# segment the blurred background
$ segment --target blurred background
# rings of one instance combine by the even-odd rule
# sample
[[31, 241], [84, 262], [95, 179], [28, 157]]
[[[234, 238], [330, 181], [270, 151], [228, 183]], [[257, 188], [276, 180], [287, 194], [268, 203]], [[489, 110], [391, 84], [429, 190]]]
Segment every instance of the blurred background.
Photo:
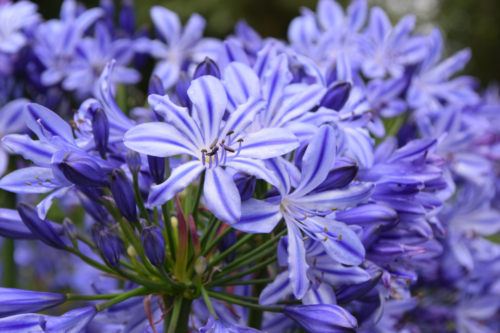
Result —
[[[447, 45], [446, 53], [451, 54], [465, 47], [471, 47], [473, 55], [472, 60], [466, 68], [466, 73], [480, 78], [483, 86], [487, 85], [490, 80], [500, 80], [500, 0], [368, 0], [371, 6], [378, 5], [384, 8], [390, 14], [394, 23], [406, 13], [414, 13], [418, 18], [418, 28], [420, 32], [426, 33], [434, 26], [438, 26], [442, 29]], [[299, 14], [299, 7], [304, 6], [315, 10], [317, 0], [154, 0], [135, 0], [139, 24], [150, 24], [149, 9], [154, 5], [162, 5], [178, 13], [184, 23], [194, 11], [200, 14], [208, 21], [204, 36], [210, 36], [222, 38], [232, 33], [234, 25], [240, 18], [244, 19], [264, 37], [273, 37], [286, 39], [288, 23]], [[40, 5], [40, 11], [46, 19], [57, 17], [62, 0], [33, 0]], [[100, 0], [79, 0], [89, 7], [98, 6]], [[343, 5], [347, 5], [350, 1], [340, 0]], [[119, 7], [121, 0], [114, 0], [115, 4]]]

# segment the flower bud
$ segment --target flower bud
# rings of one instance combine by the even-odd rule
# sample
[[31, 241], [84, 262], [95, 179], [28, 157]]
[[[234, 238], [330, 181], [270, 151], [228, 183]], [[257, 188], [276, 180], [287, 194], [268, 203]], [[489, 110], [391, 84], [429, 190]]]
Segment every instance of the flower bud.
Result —
[[98, 249], [99, 247], [99, 236], [101, 232], [105, 230], [105, 229], [103, 225], [98, 223], [94, 223], [91, 227], [91, 238], [94, 244]]
[[242, 172], [238, 172], [233, 175], [233, 179], [238, 189], [242, 201], [247, 200], [251, 198], [254, 192], [257, 179], [255, 176]]
[[63, 249], [67, 246], [57, 233], [49, 222], [45, 220], [41, 220], [38, 215], [36, 208], [26, 203], [19, 203], [18, 208], [19, 214], [23, 222], [26, 226], [32, 233], [35, 236], [41, 241], [46, 244], [52, 247], [59, 249]]
[[5, 288], [0, 288], [0, 297], [1, 301], [0, 312], [0, 318], [2, 318], [24, 313], [33, 313], [38, 312], [60, 305], [66, 301], [66, 295], [62, 294], [15, 289]]
[[220, 71], [216, 63], [211, 59], [207, 57], [206, 56], [205, 60], [199, 63], [196, 68], [193, 76], [193, 80], [194, 80], [202, 76], [209, 75], [213, 76], [219, 79], [221, 78]]
[[[222, 239], [218, 246], [218, 248], [220, 252], [224, 252], [227, 250], [237, 242], [237, 237], [234, 229], [233, 229]], [[224, 258], [224, 261], [228, 264], [234, 261], [236, 254], [237, 253], [233, 252], [231, 254]]]
[[144, 250], [146, 256], [153, 266], [159, 267], [163, 264], [165, 257], [165, 244], [162, 232], [158, 226], [154, 225], [149, 227], [144, 228], [141, 234], [141, 239]]
[[192, 104], [191, 100], [188, 96], [187, 91], [191, 84], [191, 80], [186, 72], [184, 72], [184, 71], [180, 73], [179, 79], [176, 84], [175, 89], [176, 93], [179, 103], [181, 106], [190, 108]]
[[362, 283], [358, 284], [350, 285], [343, 285], [335, 292], [338, 304], [345, 304], [350, 302], [364, 295], [373, 289], [378, 283], [382, 276], [382, 269], [377, 267], [367, 269], [367, 271], [370, 275], [371, 279]]
[[108, 213], [102, 206], [99, 202], [92, 200], [85, 193], [80, 191], [80, 187], [77, 192], [78, 197], [83, 208], [95, 221], [105, 225], [110, 219], [110, 217]]
[[127, 249], [127, 251], [128, 255], [132, 257], [136, 257], [137, 256], [137, 252], [135, 248], [131, 245], [129, 245]]
[[359, 169], [355, 161], [346, 157], [342, 157], [337, 159], [335, 163], [334, 167], [328, 174], [326, 178], [321, 185], [318, 186], [315, 190], [315, 192], [321, 192], [335, 189], [344, 187], [350, 184], [357, 174]]
[[285, 306], [283, 313], [304, 328], [307, 332], [316, 333], [330, 332], [341, 333], [355, 332], [358, 325], [356, 318], [352, 316], [349, 312], [340, 306], [328, 304], [319, 304], [315, 305], [305, 305]]
[[132, 0], [123, 0], [122, 2], [121, 9], [119, 13], [119, 25], [121, 29], [126, 33], [128, 37], [131, 37], [134, 33], [136, 21], [135, 10], [134, 5]]
[[153, 180], [156, 184], [160, 184], [164, 182], [165, 166], [165, 158], [163, 157], [159, 157], [147, 155], [148, 161], [148, 163], [151, 176]]
[[112, 231], [108, 230], [100, 231], [99, 238], [99, 247], [105, 259], [112, 268], [118, 269], [120, 265], [120, 246], [118, 238]]
[[95, 162], [92, 156], [82, 152], [70, 151], [64, 155], [62, 161], [58, 164], [58, 168], [63, 174], [66, 179], [75, 185], [87, 187], [105, 187], [109, 185], [109, 180], [107, 176], [100, 166]]
[[337, 82], [329, 86], [327, 91], [320, 102], [320, 106], [322, 106], [336, 111], [340, 111], [343, 108], [349, 97], [351, 89], [351, 84], [347, 82]]
[[202, 275], [205, 271], [207, 266], [207, 262], [205, 258], [206, 257], [201, 256], [196, 259], [194, 266], [195, 271], [198, 275]]
[[141, 158], [140, 154], [132, 150], [129, 150], [126, 155], [126, 159], [129, 170], [135, 175], [139, 173], [141, 165]]
[[149, 81], [149, 86], [148, 91], [149, 95], [155, 94], [157, 95], [164, 96], [165, 94], [165, 90], [163, 84], [163, 83], [160, 78], [156, 75], [152, 75]]
[[109, 135], [109, 122], [107, 116], [105, 112], [102, 108], [97, 108], [94, 112], [94, 114], [92, 122], [92, 126], [95, 146], [97, 151], [99, 152], [101, 156], [105, 156], [108, 143]]
[[[0, 237], [4, 237], [10, 239], [15, 239], [30, 240], [39, 239], [26, 226], [21, 219], [18, 211], [11, 209], [0, 208]], [[57, 233], [61, 234], [62, 230], [61, 225], [55, 223], [49, 222]]]
[[120, 169], [115, 169], [112, 174], [112, 180], [111, 189], [113, 197], [120, 212], [126, 219], [132, 222], [138, 221], [136, 206], [133, 187], [132, 186], [124, 171]]
[[70, 219], [66, 217], [63, 222], [63, 228], [64, 234], [68, 239], [72, 241], [76, 241], [77, 236], [77, 232], [76, 228], [74, 224]]

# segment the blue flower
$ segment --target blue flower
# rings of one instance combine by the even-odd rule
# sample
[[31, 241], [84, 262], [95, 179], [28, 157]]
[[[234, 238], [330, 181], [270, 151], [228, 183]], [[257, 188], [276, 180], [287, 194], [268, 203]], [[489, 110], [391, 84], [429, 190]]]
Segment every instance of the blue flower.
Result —
[[193, 181], [201, 172], [206, 171], [206, 178], [204, 186], [205, 199], [208, 207], [217, 217], [228, 223], [236, 223], [241, 217], [241, 202], [237, 187], [232, 178], [222, 167], [228, 167], [252, 174], [272, 184], [278, 184], [275, 175], [266, 168], [261, 160], [285, 154], [298, 146], [297, 138], [287, 131], [276, 129], [272, 135], [263, 132], [249, 138], [242, 133], [254, 120], [258, 113], [262, 111], [264, 104], [260, 99], [252, 98], [233, 112], [222, 127], [222, 118], [227, 106], [226, 92], [220, 81], [212, 76], [203, 76], [193, 81], [188, 91], [199, 123], [189, 115], [188, 109], [180, 107], [172, 103], [167, 96], [150, 95], [149, 101], [155, 110], [165, 118], [166, 123], [151, 123], [138, 125], [127, 132], [124, 138], [124, 144], [129, 148], [148, 155], [163, 157], [185, 154], [192, 156], [193, 160], [182, 165], [174, 170], [169, 178], [163, 183], [152, 187], [149, 199], [150, 206], [158, 206], [171, 199]]
[[0, 51], [5, 53], [12, 54], [17, 53], [22, 47], [26, 45], [28, 39], [21, 30], [24, 28], [31, 26], [40, 21], [40, 17], [37, 12], [38, 6], [28, 1], [22, 1], [14, 3], [10, 1], [3, 1], [0, 5], [0, 20], [3, 24], [0, 28]]
[[91, 94], [96, 98], [100, 98], [100, 92], [98, 79], [105, 68], [106, 64], [112, 60], [116, 61], [111, 77], [112, 90], [116, 84], [131, 84], [139, 82], [141, 78], [140, 74], [136, 69], [126, 67], [134, 57], [133, 44], [131, 40], [124, 38], [113, 40], [108, 27], [103, 22], [98, 22], [95, 26], [94, 38], [84, 38], [77, 44], [74, 57], [70, 64], [66, 74], [67, 76], [62, 83], [62, 87], [67, 90], [76, 90], [79, 96], [87, 96]]
[[343, 333], [356, 332], [358, 324], [357, 320], [346, 310], [336, 305], [298, 305], [294, 306], [286, 306], [283, 313], [295, 321], [309, 332], [314, 333], [321, 333], [325, 332], [338, 333]]
[[266, 161], [267, 167], [275, 172], [280, 181], [279, 196], [263, 201], [250, 199], [242, 203], [242, 216], [240, 222], [233, 225], [234, 228], [247, 232], [264, 233], [271, 232], [280, 220], [284, 218], [287, 226], [289, 238], [288, 244], [288, 264], [291, 282], [294, 293], [297, 298], [301, 299], [309, 289], [309, 280], [307, 276], [308, 265], [306, 261], [302, 232], [308, 237], [322, 243], [328, 255], [333, 259], [343, 264], [354, 265], [360, 264], [364, 260], [365, 250], [356, 233], [343, 223], [323, 218], [337, 209], [344, 210], [368, 199], [374, 190], [374, 184], [368, 183], [354, 183], [342, 189], [338, 189], [316, 193], [312, 193], [326, 178], [329, 172], [334, 166], [336, 154], [334, 130], [328, 126], [322, 126], [314, 136], [303, 155], [301, 172], [289, 163], [285, 164], [283, 159], [271, 159]]
[[[29, 100], [21, 98], [12, 101], [3, 106], [0, 110], [0, 137], [3, 137], [9, 134], [22, 132], [26, 128], [24, 120], [22, 111], [25, 105], [29, 103]], [[7, 169], [9, 162], [9, 150], [3, 145], [0, 144], [0, 177], [4, 174]]]
[[63, 303], [66, 301], [66, 296], [62, 294], [40, 292], [6, 288], [0, 288], [0, 318], [6, 317], [19, 314], [33, 312], [37, 312], [54, 307]]

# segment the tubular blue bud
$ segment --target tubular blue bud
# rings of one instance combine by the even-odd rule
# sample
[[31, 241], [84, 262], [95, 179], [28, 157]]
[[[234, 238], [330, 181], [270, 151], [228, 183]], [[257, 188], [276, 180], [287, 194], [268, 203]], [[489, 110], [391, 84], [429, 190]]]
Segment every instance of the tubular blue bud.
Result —
[[100, 166], [98, 165], [90, 155], [81, 152], [71, 151], [64, 155], [63, 159], [58, 165], [59, 170], [61, 171], [66, 179], [76, 185], [87, 187], [105, 187], [109, 185], [109, 180], [107, 176]]
[[98, 201], [103, 197], [104, 193], [102, 189], [101, 188], [93, 187], [83, 187], [77, 186], [77, 190], [80, 192], [81, 192], [86, 195], [89, 199], [94, 201]]
[[188, 96], [187, 91], [191, 84], [191, 80], [186, 72], [185, 73], [184, 71], [180, 73], [179, 79], [176, 84], [175, 89], [178, 100], [181, 106], [190, 108], [192, 104], [191, 100]]
[[344, 187], [350, 184], [357, 174], [359, 169], [355, 161], [349, 158], [343, 157], [342, 158], [338, 158], [333, 169], [329, 172], [326, 178], [321, 185], [318, 186], [315, 190], [315, 192], [321, 192], [335, 189]]
[[351, 89], [351, 84], [347, 82], [336, 82], [329, 86], [327, 91], [320, 102], [320, 106], [321, 106], [337, 111], [341, 110], [347, 101], [349, 97]]
[[119, 15], [119, 26], [129, 37], [133, 35], [135, 30], [136, 20], [134, 4], [132, 0], [123, 0], [122, 2], [121, 9]]
[[379, 264], [384, 264], [392, 262], [400, 257], [410, 257], [415, 255], [424, 253], [427, 251], [426, 248], [408, 245], [395, 242], [387, 241], [380, 241], [372, 245], [372, 246], [367, 253], [366, 258], [375, 262]]
[[62, 294], [44, 292], [40, 292], [16, 289], [4, 288], [0, 288], [0, 318], [2, 318], [18, 314], [37, 312], [57, 306], [65, 302], [66, 300], [66, 295]]
[[202, 76], [209, 75], [213, 76], [219, 79], [221, 78], [220, 71], [216, 63], [211, 59], [207, 57], [206, 56], [205, 60], [199, 63], [196, 68], [193, 76], [193, 80], [194, 80]]
[[286, 306], [283, 311], [285, 315], [292, 319], [301, 326], [308, 332], [315, 333], [322, 333], [326, 332], [333, 333], [342, 333], [355, 332], [358, 325], [356, 318], [351, 315], [348, 311], [337, 305], [325, 304], [319, 304], [315, 305], [304, 305]]
[[144, 228], [141, 234], [141, 239], [144, 250], [146, 256], [153, 266], [159, 267], [163, 264], [165, 257], [165, 244], [162, 232], [158, 226], [154, 225], [149, 227]]
[[151, 176], [153, 180], [156, 184], [160, 184], [163, 183], [164, 179], [165, 171], [165, 158], [161, 157], [157, 157], [148, 155], [147, 157], [148, 159], [148, 163]]
[[137, 222], [138, 220], [135, 200], [133, 187], [132, 186], [124, 171], [120, 169], [115, 169], [112, 174], [112, 179], [111, 190], [117, 206], [121, 214], [128, 220], [132, 222]]
[[336, 213], [336, 220], [349, 224], [363, 226], [367, 226], [375, 223], [377, 224], [381, 224], [384, 229], [388, 229], [396, 224], [398, 220], [398, 215], [395, 210], [387, 206], [379, 204], [368, 204], [352, 208], [345, 211]]
[[105, 230], [104, 226], [102, 224], [96, 223], [91, 226], [91, 237], [94, 244], [98, 249], [99, 247], [99, 236], [101, 232]]
[[104, 257], [111, 267], [118, 269], [120, 265], [120, 246], [118, 237], [110, 230], [104, 230], [100, 232], [98, 241], [99, 247]]
[[70, 219], [66, 217], [63, 222], [63, 228], [64, 234], [69, 240], [74, 241], [76, 240], [77, 236], [77, 230], [74, 224]]
[[363, 230], [363, 234], [361, 238], [361, 240], [365, 249], [369, 249], [372, 244], [378, 239], [380, 234], [382, 230], [382, 225], [380, 224], [373, 224], [366, 226]]
[[257, 179], [255, 176], [247, 174], [242, 172], [239, 172], [233, 175], [233, 179], [238, 189], [242, 201], [250, 199], [254, 192]]
[[[218, 248], [220, 252], [224, 252], [227, 250], [237, 242], [237, 237], [234, 229], [233, 229], [224, 237], [220, 243], [219, 242]], [[228, 264], [234, 261], [236, 254], [237, 253], [233, 252], [230, 255], [223, 259]]]
[[155, 94], [158, 95], [163, 96], [165, 95], [165, 91], [162, 80], [156, 75], [152, 75], [149, 81], [149, 86], [148, 91], [149, 95]]
[[97, 108], [94, 112], [94, 114], [92, 122], [92, 126], [95, 146], [97, 151], [99, 152], [101, 156], [105, 156], [108, 143], [109, 135], [109, 122], [107, 116], [105, 112], [102, 108]]
[[104, 224], [110, 220], [110, 217], [108, 213], [99, 202], [92, 200], [84, 192], [80, 192], [80, 187], [77, 192], [81, 204], [83, 208], [88, 214], [92, 216], [93, 219], [99, 223]]
[[52, 247], [59, 249], [63, 249], [67, 246], [57, 233], [49, 222], [45, 220], [41, 220], [38, 215], [36, 208], [26, 203], [20, 203], [18, 206], [18, 211], [21, 218], [23, 222], [26, 226], [32, 233], [38, 239], [44, 243]]
[[140, 170], [141, 164], [141, 158], [140, 154], [130, 149], [127, 153], [126, 158], [127, 164], [130, 171], [134, 174], [138, 174]]
[[2, 208], [0, 211], [0, 236], [11, 239], [25, 239], [23, 240], [37, 239], [37, 237], [25, 226], [20, 217], [18, 211], [9, 209]]
[[371, 279], [365, 282], [359, 284], [351, 285], [345, 285], [341, 287], [335, 292], [338, 304], [343, 304], [348, 303], [364, 295], [374, 288], [377, 284], [381, 278], [383, 273], [382, 268], [377, 267], [367, 269], [367, 271], [370, 275]]
[[100, 7], [104, 9], [105, 12], [107, 17], [113, 18], [115, 10], [115, 6], [114, 5], [113, 0], [100, 0]]

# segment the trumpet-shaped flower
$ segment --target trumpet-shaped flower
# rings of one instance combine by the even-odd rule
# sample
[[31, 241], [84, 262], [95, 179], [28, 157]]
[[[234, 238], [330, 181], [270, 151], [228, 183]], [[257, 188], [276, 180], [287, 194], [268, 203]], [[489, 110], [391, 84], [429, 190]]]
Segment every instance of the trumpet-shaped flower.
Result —
[[306, 261], [305, 250], [302, 232], [308, 237], [322, 243], [327, 254], [333, 259], [343, 264], [358, 265], [364, 260], [365, 250], [356, 233], [343, 223], [323, 218], [337, 209], [343, 210], [368, 199], [374, 190], [374, 184], [368, 183], [354, 183], [344, 188], [316, 193], [311, 193], [323, 182], [334, 167], [336, 154], [334, 129], [329, 126], [322, 126], [314, 136], [307, 148], [302, 159], [302, 172], [284, 160], [272, 159], [266, 161], [267, 167], [275, 172], [280, 181], [279, 192], [280, 196], [270, 198], [266, 201], [261, 201], [254, 199], [250, 199], [242, 203], [242, 216], [240, 221], [232, 226], [237, 229], [247, 232], [262, 233], [271, 232], [280, 220], [284, 217], [288, 231], [288, 263], [291, 283], [295, 296], [300, 299], [306, 294], [309, 289], [310, 283], [307, 274], [309, 266]]
[[171, 199], [193, 181], [201, 172], [206, 171], [206, 178], [204, 186], [205, 199], [208, 207], [217, 217], [228, 223], [236, 223], [241, 217], [241, 202], [238, 190], [233, 178], [223, 167], [228, 167], [254, 175], [274, 185], [279, 185], [275, 175], [264, 166], [264, 162], [259, 160], [279, 156], [289, 152], [298, 146], [298, 141], [292, 133], [283, 129], [265, 129], [251, 135], [244, 135], [245, 128], [249, 126], [264, 106], [264, 102], [257, 98], [252, 98], [232, 113], [223, 125], [222, 119], [227, 106], [227, 97], [222, 83], [214, 76], [202, 76], [192, 82], [188, 92], [195, 111], [192, 118], [187, 108], [180, 107], [172, 103], [168, 96], [151, 95], [148, 100], [158, 114], [165, 118], [166, 123], [149, 123], [136, 126], [125, 134], [124, 143], [130, 149], [152, 156], [167, 157], [182, 154], [190, 155], [192, 160], [176, 168], [164, 183], [152, 186], [149, 201], [150, 206], [158, 206]]

